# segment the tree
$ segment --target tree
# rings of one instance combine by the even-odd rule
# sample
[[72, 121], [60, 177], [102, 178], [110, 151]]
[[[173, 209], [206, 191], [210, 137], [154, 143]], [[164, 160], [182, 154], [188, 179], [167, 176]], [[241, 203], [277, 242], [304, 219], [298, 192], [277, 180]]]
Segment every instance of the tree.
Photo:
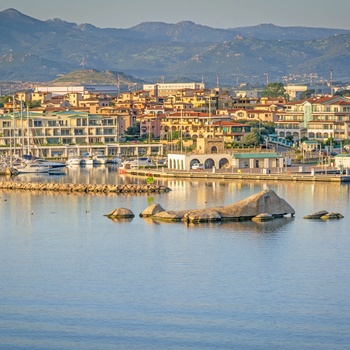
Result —
[[338, 91], [334, 94], [337, 96], [349, 97], [350, 95], [350, 90], [347, 89], [345, 90]]
[[33, 100], [29, 102], [26, 102], [26, 106], [30, 108], [40, 107], [41, 105], [41, 101], [37, 100]]
[[128, 127], [126, 131], [128, 135], [140, 135], [140, 123], [136, 123], [136, 125]]
[[307, 90], [301, 93], [299, 97], [301, 100], [309, 98], [315, 93], [315, 90], [313, 89], [309, 89], [311, 90]]
[[276, 83], [272, 83], [268, 84], [262, 92], [262, 97], [273, 97], [271, 98], [280, 97], [287, 98], [286, 89], [285, 91], [284, 84], [279, 82], [274, 82]]
[[245, 145], [250, 146], [256, 145], [254, 146], [256, 146], [260, 144], [263, 140], [263, 139], [259, 134], [255, 132], [251, 132], [244, 135], [242, 143]]

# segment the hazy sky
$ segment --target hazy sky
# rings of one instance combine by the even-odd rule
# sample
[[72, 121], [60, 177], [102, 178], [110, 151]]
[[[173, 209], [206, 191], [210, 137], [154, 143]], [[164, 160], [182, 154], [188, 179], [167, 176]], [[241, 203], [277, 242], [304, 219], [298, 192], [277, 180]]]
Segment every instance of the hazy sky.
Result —
[[0, 11], [10, 8], [14, 8], [27, 15], [42, 20], [57, 18], [78, 24], [87, 23], [103, 28], [128, 28], [143, 22], [157, 22], [176, 23], [183, 20], [189, 20], [201, 25], [205, 25], [215, 28], [230, 28], [256, 25], [264, 23], [270, 23], [280, 26], [299, 26], [350, 29], [349, 15], [350, 11], [350, 0], [252, 0], [248, 1], [236, 0], [100, 0], [93, 1], [88, 0], [0, 0]]

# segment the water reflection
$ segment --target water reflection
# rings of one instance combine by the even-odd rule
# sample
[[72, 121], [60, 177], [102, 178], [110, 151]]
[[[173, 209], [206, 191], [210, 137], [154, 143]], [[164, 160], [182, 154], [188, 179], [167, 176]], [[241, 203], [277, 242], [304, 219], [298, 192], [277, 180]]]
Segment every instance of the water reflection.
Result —
[[115, 223], [128, 223], [132, 222], [134, 218], [117, 218], [109, 217], [107, 218]]
[[[159, 202], [165, 210], [176, 210], [201, 209], [219, 205], [229, 205], [267, 188], [273, 189], [280, 197], [285, 199], [296, 211], [297, 215], [304, 216], [311, 212], [322, 210], [343, 212], [348, 201], [349, 191], [349, 184], [300, 182], [262, 181], [229, 180], [185, 179], [179, 179], [155, 177], [156, 184], [168, 187], [173, 191], [166, 193], [142, 196], [147, 198], [147, 203], [144, 203], [144, 207], [153, 203]], [[103, 184], [146, 184], [146, 177], [139, 176], [119, 175], [115, 165], [108, 164], [99, 166], [75, 167], [69, 167], [65, 169], [65, 175], [58, 176], [46, 174], [23, 174], [11, 177], [3, 176], [1, 181], [47, 182], [70, 183]]]
[[[282, 218], [276, 218], [270, 221], [262, 222], [258, 222], [249, 220], [241, 221], [232, 221], [226, 220], [214, 222], [190, 223], [185, 222], [181, 221], [167, 221], [150, 218], [141, 218], [147, 225], [183, 225], [190, 229], [197, 230], [210, 229], [213, 233], [217, 232], [228, 231], [233, 233], [238, 232], [263, 233], [275, 233], [281, 231], [282, 228], [287, 225], [289, 225], [296, 219], [293, 217], [284, 217]], [[180, 227], [179, 229], [184, 229]]]

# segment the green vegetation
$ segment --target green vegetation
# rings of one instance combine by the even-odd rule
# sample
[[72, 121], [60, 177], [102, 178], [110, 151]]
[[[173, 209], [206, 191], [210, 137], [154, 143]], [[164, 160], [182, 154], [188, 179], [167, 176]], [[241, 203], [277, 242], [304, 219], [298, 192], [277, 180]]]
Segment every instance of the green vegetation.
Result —
[[302, 100], [305, 99], [310, 98], [315, 92], [315, 90], [313, 89], [309, 89], [311, 90], [307, 90], [301, 93], [299, 98]]
[[276, 83], [272, 83], [268, 84], [262, 92], [262, 96], [264, 97], [275, 98], [281, 97], [283, 98], [287, 98], [286, 89], [285, 91], [284, 84], [279, 82], [274, 82]]

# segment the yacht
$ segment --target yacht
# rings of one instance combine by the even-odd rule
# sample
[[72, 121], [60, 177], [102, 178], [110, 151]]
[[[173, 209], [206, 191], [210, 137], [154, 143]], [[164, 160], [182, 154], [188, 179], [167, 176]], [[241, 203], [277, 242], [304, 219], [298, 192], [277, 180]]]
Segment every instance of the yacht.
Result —
[[81, 161], [81, 157], [80, 157], [74, 153], [71, 153], [68, 158], [66, 162], [67, 165], [80, 165]]
[[101, 153], [95, 153], [97, 154], [93, 154], [92, 158], [93, 160], [93, 164], [95, 165], [99, 165], [106, 164], [107, 160], [107, 158]]
[[82, 157], [80, 163], [80, 165], [84, 166], [89, 165], [93, 165], [93, 158], [88, 154], [90, 153], [85, 153]]
[[50, 168], [51, 167], [46, 165], [34, 163], [28, 163], [21, 166], [16, 167], [15, 169], [18, 174], [27, 173], [49, 173]]
[[48, 161], [44, 159], [39, 159], [41, 158], [34, 160], [34, 164], [38, 164], [46, 166], [48, 166], [53, 169], [56, 168], [62, 168], [66, 167], [67, 164], [60, 162]]

